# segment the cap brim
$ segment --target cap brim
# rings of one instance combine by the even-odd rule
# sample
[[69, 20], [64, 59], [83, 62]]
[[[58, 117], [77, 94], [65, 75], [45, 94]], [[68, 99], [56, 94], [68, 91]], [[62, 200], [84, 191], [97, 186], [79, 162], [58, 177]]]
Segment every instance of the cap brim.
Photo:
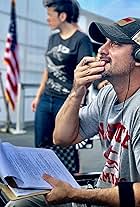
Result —
[[119, 29], [118, 25], [114, 23], [115, 24], [105, 24], [92, 22], [90, 25], [89, 30], [89, 34], [94, 41], [95, 39], [95, 41], [104, 43], [106, 40], [106, 38], [108, 38], [114, 41], [116, 41], [122, 43], [134, 43], [132, 39], [129, 38], [126, 34], [121, 31], [121, 29]]
[[96, 42], [100, 44], [102, 44], [106, 42], [106, 38], [101, 32], [95, 22], [92, 22], [89, 27], [89, 34], [92, 39]]

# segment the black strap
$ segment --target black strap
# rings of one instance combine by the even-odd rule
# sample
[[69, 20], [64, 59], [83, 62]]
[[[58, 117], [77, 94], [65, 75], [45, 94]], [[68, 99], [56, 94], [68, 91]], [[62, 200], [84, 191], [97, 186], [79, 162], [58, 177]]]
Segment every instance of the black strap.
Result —
[[135, 207], [135, 201], [133, 187], [133, 182], [119, 182], [118, 184], [119, 190], [120, 206], [121, 207], [126, 207], [124, 206], [129, 207]]

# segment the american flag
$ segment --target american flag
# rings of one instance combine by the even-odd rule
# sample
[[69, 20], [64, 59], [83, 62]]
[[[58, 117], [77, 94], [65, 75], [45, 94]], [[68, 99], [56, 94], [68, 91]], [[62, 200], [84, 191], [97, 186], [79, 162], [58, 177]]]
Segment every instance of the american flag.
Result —
[[5, 91], [6, 99], [13, 110], [15, 109], [16, 101], [18, 93], [18, 86], [20, 75], [18, 57], [18, 45], [17, 41], [16, 22], [16, 15], [15, 4], [15, 0], [11, 0], [11, 4], [10, 23], [6, 41], [6, 44], [4, 56], [4, 61], [6, 64], [7, 69], [6, 76], [6, 87]]

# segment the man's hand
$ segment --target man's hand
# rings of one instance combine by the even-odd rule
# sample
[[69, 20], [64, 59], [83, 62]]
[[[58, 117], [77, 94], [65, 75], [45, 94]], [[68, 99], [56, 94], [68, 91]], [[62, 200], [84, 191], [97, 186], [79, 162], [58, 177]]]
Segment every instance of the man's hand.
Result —
[[83, 96], [85, 93], [87, 89], [93, 81], [94, 81], [101, 78], [102, 76], [101, 74], [104, 70], [105, 61], [97, 61], [95, 57], [84, 57], [77, 66], [74, 73], [74, 79], [73, 90], [77, 95], [78, 96]]
[[44, 176], [43, 174], [43, 179], [50, 184], [53, 188], [49, 193], [45, 195], [45, 200], [46, 198], [47, 203], [54, 204], [59, 204], [71, 202], [71, 196], [70, 196], [74, 190], [74, 188], [70, 185], [66, 183], [56, 179], [49, 175], [45, 174]]

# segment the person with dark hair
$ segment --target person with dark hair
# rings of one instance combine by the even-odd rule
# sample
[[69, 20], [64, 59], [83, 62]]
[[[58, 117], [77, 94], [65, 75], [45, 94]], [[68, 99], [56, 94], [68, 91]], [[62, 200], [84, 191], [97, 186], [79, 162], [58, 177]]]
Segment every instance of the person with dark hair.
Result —
[[71, 146], [63, 149], [59, 146], [53, 144], [52, 136], [55, 124], [55, 117], [60, 108], [69, 94], [71, 90], [73, 82], [74, 74], [74, 70], [79, 61], [85, 56], [92, 56], [92, 45], [90, 40], [88, 36], [79, 30], [73, 23], [78, 21], [79, 13], [79, 7], [77, 2], [73, 0], [44, 0], [43, 4], [47, 10], [47, 18], [48, 26], [53, 30], [58, 29], [58, 32], [56, 32], [50, 36], [48, 45], [47, 50], [45, 54], [46, 62], [46, 68], [44, 71], [42, 80], [39, 88], [37, 92], [36, 96], [32, 102], [32, 111], [35, 111], [35, 147], [41, 147], [50, 148], [54, 150], [58, 156], [72, 174], [79, 171], [79, 161], [78, 152], [75, 148], [75, 146]]
[[73, 11], [72, 22], [74, 23], [78, 23], [79, 16], [80, 6], [77, 0], [72, 0], [73, 7]]

